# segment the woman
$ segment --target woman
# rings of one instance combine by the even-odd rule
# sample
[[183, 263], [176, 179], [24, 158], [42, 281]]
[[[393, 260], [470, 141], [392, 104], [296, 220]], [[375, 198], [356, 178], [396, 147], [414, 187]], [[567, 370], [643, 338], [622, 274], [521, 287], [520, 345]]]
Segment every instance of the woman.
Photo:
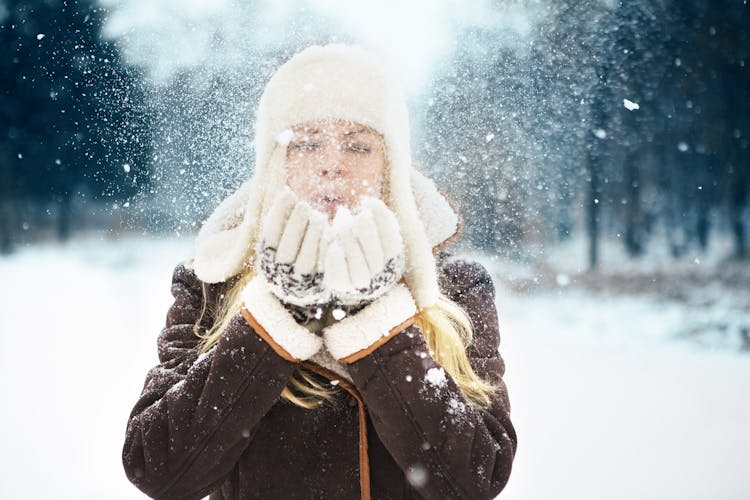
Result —
[[406, 102], [380, 60], [358, 46], [334, 45], [308, 47], [283, 64], [268, 82], [260, 101], [255, 125], [256, 168], [252, 177], [220, 204], [198, 233], [193, 259], [175, 268], [171, 287], [174, 300], [158, 339], [159, 364], [148, 372], [143, 390], [129, 418], [122, 460], [129, 479], [150, 497], [189, 499], [282, 498], [479, 499], [496, 497], [508, 481], [517, 442], [505, 386], [493, 282], [483, 265], [453, 257], [445, 248], [460, 234], [461, 222], [454, 205], [432, 182], [412, 167]]

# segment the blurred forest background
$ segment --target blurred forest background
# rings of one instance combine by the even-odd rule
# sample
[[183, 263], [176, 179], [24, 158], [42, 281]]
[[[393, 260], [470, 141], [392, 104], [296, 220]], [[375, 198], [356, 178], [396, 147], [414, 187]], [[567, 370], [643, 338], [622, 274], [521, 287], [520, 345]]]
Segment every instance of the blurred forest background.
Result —
[[[736, 258], [748, 254], [750, 167], [750, 7], [741, 0], [638, 1], [634, 2], [581, 1], [493, 3], [499, 9], [491, 20], [463, 19], [454, 30], [450, 47], [436, 54], [412, 96], [415, 153], [421, 169], [434, 177], [458, 202], [466, 223], [465, 242], [474, 248], [518, 258], [534, 244], [553, 245], [579, 232], [585, 236], [587, 265], [596, 266], [601, 240], [616, 239], [630, 257], [637, 257], [657, 244], [677, 260], [690, 249], [708, 250], [715, 234], [730, 236]], [[286, 2], [286, 10], [253, 1], [225, 9], [166, 6], [167, 21], [143, 22], [149, 3], [82, 0], [0, 1], [0, 252], [8, 254], [20, 245], [49, 238], [65, 240], [81, 230], [182, 233], [196, 229], [213, 207], [252, 172], [252, 117], [259, 93], [273, 69], [305, 44], [357, 40], [337, 23], [309, 22], [314, 14], [306, 2]], [[230, 13], [239, 20], [232, 24], [221, 18]]]
[[0, 279], [0, 393], [4, 410], [0, 415], [1, 498], [137, 499], [143, 496], [125, 477], [120, 459], [127, 419], [149, 369], [158, 364], [156, 340], [173, 299], [170, 286], [174, 266], [190, 255], [195, 234], [216, 205], [254, 172], [253, 127], [258, 97], [273, 71], [302, 47], [335, 41], [362, 43], [384, 55], [402, 79], [410, 102], [415, 161], [459, 205], [465, 228], [455, 250], [484, 264], [493, 277], [507, 387], [520, 443], [504, 499], [603, 499], [747, 500], [750, 496], [746, 465], [750, 462], [750, 193], [750, 7], [747, 0], [379, 0], [0, 0]]

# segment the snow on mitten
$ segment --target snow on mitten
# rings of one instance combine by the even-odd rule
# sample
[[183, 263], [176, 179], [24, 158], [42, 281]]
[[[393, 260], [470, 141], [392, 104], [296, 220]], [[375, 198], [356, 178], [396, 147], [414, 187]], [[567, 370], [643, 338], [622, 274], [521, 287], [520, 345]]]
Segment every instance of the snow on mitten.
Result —
[[285, 186], [276, 197], [262, 223], [257, 251], [261, 272], [266, 279], [271, 290], [281, 301], [300, 306], [307, 306], [326, 302], [330, 299], [328, 290], [324, 287], [323, 280], [321, 252], [324, 248], [323, 233], [328, 224], [326, 215], [316, 210], [303, 200], [299, 199], [289, 187]]

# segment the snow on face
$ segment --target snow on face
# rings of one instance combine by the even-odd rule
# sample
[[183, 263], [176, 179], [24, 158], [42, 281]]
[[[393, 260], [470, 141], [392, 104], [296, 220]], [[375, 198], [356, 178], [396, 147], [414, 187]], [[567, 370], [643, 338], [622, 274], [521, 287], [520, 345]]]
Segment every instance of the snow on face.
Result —
[[356, 208], [362, 196], [382, 197], [385, 180], [385, 142], [380, 132], [361, 123], [342, 119], [322, 119], [298, 124], [293, 127], [291, 137], [287, 134], [280, 139], [287, 140], [287, 154], [285, 164], [287, 183], [298, 196], [310, 202], [315, 208], [328, 214], [329, 219], [333, 219], [342, 207]]
[[287, 146], [294, 135], [293, 131], [290, 129], [286, 129], [277, 135], [276, 139], [277, 143], [285, 147]]

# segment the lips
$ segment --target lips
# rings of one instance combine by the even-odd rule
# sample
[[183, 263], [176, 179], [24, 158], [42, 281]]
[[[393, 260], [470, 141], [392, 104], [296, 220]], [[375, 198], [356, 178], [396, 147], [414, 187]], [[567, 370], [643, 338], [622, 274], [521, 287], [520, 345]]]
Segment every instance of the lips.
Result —
[[339, 196], [335, 195], [325, 195], [320, 198], [321, 203], [326, 206], [333, 206], [338, 205], [343, 203], [343, 198]]

